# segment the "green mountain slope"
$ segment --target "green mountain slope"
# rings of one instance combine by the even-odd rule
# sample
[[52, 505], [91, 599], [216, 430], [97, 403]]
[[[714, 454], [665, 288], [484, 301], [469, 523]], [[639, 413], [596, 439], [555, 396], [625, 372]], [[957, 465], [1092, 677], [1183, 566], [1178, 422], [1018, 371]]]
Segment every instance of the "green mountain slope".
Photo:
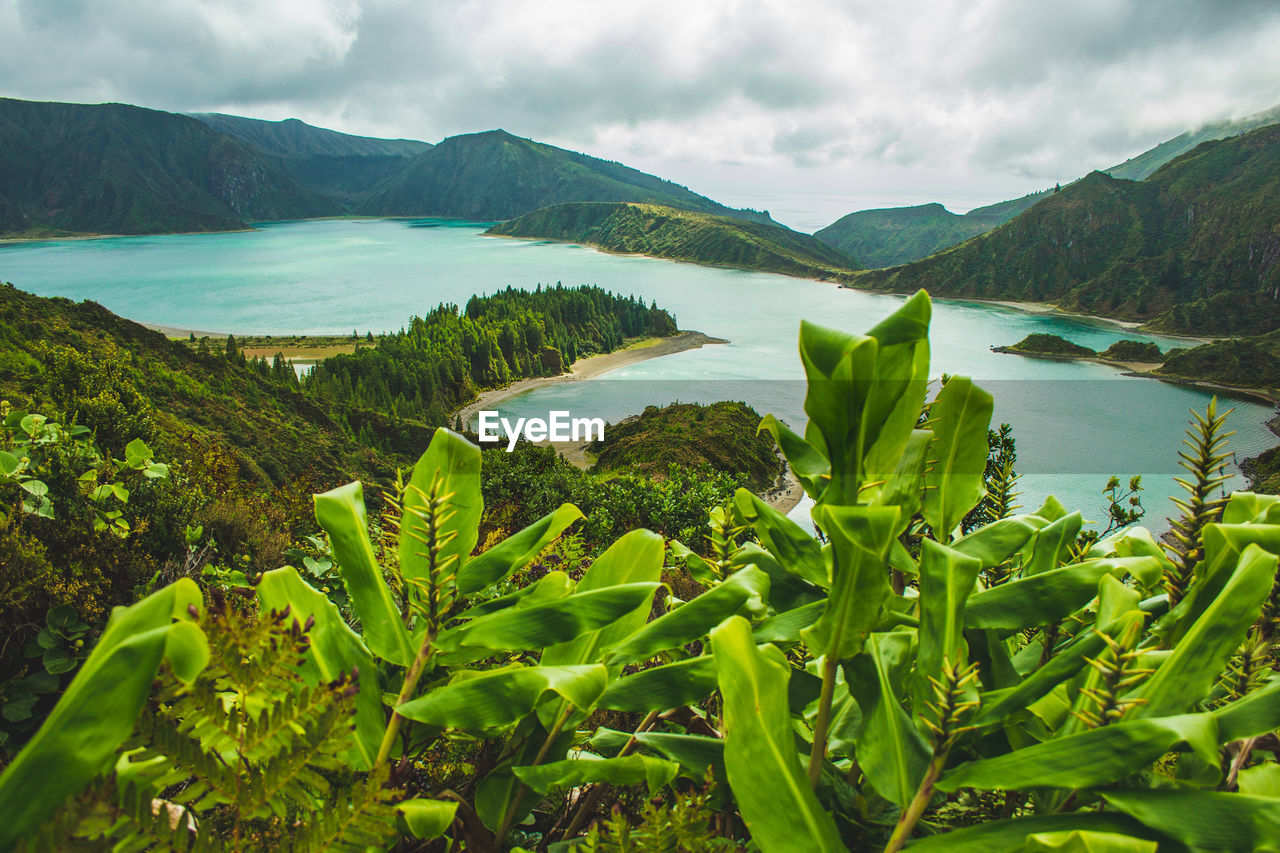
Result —
[[336, 203], [302, 187], [279, 166], [243, 143], [215, 131], [193, 118], [120, 104], [90, 105], [47, 103], [0, 99], [0, 233], [8, 236], [66, 233], [148, 233], [225, 230], [245, 227], [247, 222], [327, 215], [340, 211]]
[[869, 268], [889, 267], [921, 258], [985, 232], [1011, 219], [1044, 197], [1045, 193], [1038, 193], [974, 210], [964, 215], [954, 214], [938, 203], [907, 207], [878, 209], [855, 212], [816, 232], [815, 237], [859, 260]]
[[1143, 180], [1164, 164], [1193, 149], [1202, 142], [1219, 140], [1237, 136], [1273, 124], [1280, 123], [1280, 104], [1269, 109], [1238, 119], [1232, 119], [1210, 123], [1161, 143], [1153, 148], [1105, 171], [1113, 177], [1132, 180]]
[[405, 139], [386, 139], [353, 135], [314, 126], [293, 118], [275, 122], [217, 113], [194, 113], [193, 116], [217, 131], [246, 141], [267, 152], [284, 157], [332, 156], [339, 157], [358, 157], [381, 156], [411, 157], [433, 147], [430, 143]]
[[616, 163], [561, 149], [497, 130], [451, 137], [413, 159], [399, 176], [357, 206], [357, 211], [365, 214], [448, 216], [484, 221], [509, 219], [552, 204], [579, 201], [633, 201], [769, 222], [768, 214], [732, 210], [676, 184]]
[[[857, 211], [814, 233], [818, 238], [861, 260], [866, 266], [874, 268], [895, 266], [923, 258], [1008, 222], [1049, 194], [1045, 191], [975, 209], [963, 215], [953, 214], [937, 203], [916, 206]], [[1142, 180], [1162, 166], [1204, 142], [1237, 136], [1280, 121], [1280, 104], [1270, 109], [1242, 118], [1211, 123], [1168, 140], [1133, 158], [1104, 171], [1115, 178]]]
[[647, 255], [685, 261], [775, 272], [791, 275], [826, 279], [846, 277], [858, 266], [851, 258], [813, 238], [777, 225], [769, 225], [650, 204], [581, 202], [552, 205], [496, 225], [487, 232], [494, 235], [547, 239], [584, 243], [614, 252]]
[[1167, 165], [1143, 182], [1118, 180], [1097, 172], [1054, 194], [1005, 225], [927, 259], [891, 269], [860, 273], [851, 286], [909, 292], [923, 286], [935, 294], [1053, 302], [1067, 309], [1151, 323], [1153, 327], [1170, 331], [1217, 334], [1258, 334], [1280, 327], [1280, 134], [1280, 124], [1227, 140], [1205, 143]]
[[216, 113], [200, 113], [193, 116], [215, 130], [241, 140], [276, 162], [295, 179], [310, 190], [336, 198], [347, 204], [362, 198], [402, 172], [411, 158], [432, 148], [431, 143], [404, 139], [384, 139], [351, 135], [310, 125], [296, 119], [273, 122]]

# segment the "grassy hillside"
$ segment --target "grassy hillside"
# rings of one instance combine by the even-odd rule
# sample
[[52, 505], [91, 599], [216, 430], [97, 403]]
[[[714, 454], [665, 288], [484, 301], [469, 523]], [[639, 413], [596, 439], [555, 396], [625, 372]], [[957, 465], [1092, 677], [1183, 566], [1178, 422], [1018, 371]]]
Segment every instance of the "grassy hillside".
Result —
[[487, 233], [499, 235], [570, 241], [588, 244], [614, 252], [640, 254], [679, 260], [752, 269], [816, 278], [840, 278], [858, 267], [852, 259], [813, 238], [776, 225], [768, 225], [649, 204], [625, 203], [570, 203], [547, 207], [494, 226]]
[[1280, 327], [1280, 145], [1280, 126], [1271, 126], [1240, 137], [1205, 144], [1169, 164], [1143, 182], [1121, 181], [1097, 172], [1051, 196], [1000, 228], [925, 260], [890, 269], [861, 273], [852, 285], [871, 289], [910, 292], [922, 286], [934, 294], [1053, 302], [1067, 309], [1151, 323], [1156, 328], [1180, 332], [1219, 334], [1260, 334]]
[[762, 416], [745, 403], [724, 401], [707, 405], [678, 403], [664, 407], [648, 406], [642, 414], [608, 427], [604, 440], [593, 443], [590, 449], [598, 455], [594, 471], [606, 472], [623, 470], [653, 476], [664, 476], [672, 464], [684, 469], [695, 469], [705, 465], [715, 470], [740, 476], [754, 492], [768, 490], [786, 467], [775, 452], [773, 440], [766, 434], [756, 434]]
[[815, 233], [815, 237], [855, 258], [869, 268], [889, 267], [919, 259], [980, 234], [1008, 221], [1044, 197], [1046, 193], [1038, 193], [974, 210], [964, 215], [954, 214], [938, 203], [907, 207], [859, 211], [848, 215]]
[[552, 204], [579, 201], [629, 201], [659, 204], [720, 215], [736, 216], [768, 223], [768, 214], [732, 210], [680, 186], [625, 166], [518, 137], [501, 130], [452, 137], [413, 159], [401, 174], [357, 206], [358, 212], [374, 215], [425, 215], [448, 216], [484, 221], [506, 220]]
[[1170, 353], [1161, 366], [1154, 371], [1158, 375], [1203, 380], [1232, 386], [1269, 389], [1280, 388], [1280, 334], [1274, 333], [1254, 338], [1218, 340], [1211, 343]]
[[88, 105], [29, 102], [0, 98], [0, 236], [84, 233], [152, 233], [240, 229], [250, 221], [287, 219], [332, 214], [340, 211], [338, 204], [302, 187], [279, 166], [242, 142], [221, 134], [190, 117], [118, 104]]
[[278, 164], [302, 185], [313, 191], [330, 196], [348, 205], [366, 196], [403, 171], [411, 158], [432, 148], [431, 143], [402, 139], [383, 139], [351, 135], [309, 125], [296, 119], [273, 122], [216, 113], [201, 113], [194, 116], [215, 130], [241, 140]]

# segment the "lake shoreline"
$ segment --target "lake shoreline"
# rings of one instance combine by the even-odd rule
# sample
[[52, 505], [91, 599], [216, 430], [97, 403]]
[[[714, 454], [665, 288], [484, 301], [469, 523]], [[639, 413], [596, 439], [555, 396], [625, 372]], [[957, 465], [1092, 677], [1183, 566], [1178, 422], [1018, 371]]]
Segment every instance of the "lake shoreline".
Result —
[[700, 348], [705, 345], [728, 344], [727, 340], [713, 337], [697, 331], [682, 331], [668, 337], [644, 339], [611, 353], [594, 355], [574, 362], [570, 372], [547, 377], [532, 377], [519, 380], [501, 388], [482, 391], [476, 399], [450, 413], [450, 419], [460, 416], [465, 426], [479, 411], [494, 409], [505, 400], [535, 388], [558, 383], [593, 379], [612, 371], [654, 358]]

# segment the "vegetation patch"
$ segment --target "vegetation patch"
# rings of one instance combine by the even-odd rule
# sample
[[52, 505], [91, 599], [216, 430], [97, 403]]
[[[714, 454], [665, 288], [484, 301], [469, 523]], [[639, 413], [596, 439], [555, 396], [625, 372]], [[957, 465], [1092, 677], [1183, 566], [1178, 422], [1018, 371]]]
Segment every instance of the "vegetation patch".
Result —
[[995, 352], [1068, 358], [1094, 357], [1098, 354], [1093, 350], [1073, 343], [1057, 335], [1042, 333], [1033, 333], [1014, 345], [992, 348]]
[[1164, 361], [1165, 355], [1155, 343], [1130, 340], [1120, 340], [1098, 355], [1104, 359], [1124, 362], [1157, 363]]
[[588, 448], [598, 456], [593, 470], [603, 472], [625, 470], [660, 478], [665, 477], [671, 465], [693, 470], [705, 465], [715, 470], [736, 475], [752, 490], [759, 492], [771, 488], [785, 469], [770, 436], [756, 432], [762, 417], [746, 403], [725, 401], [710, 404], [678, 403], [664, 407], [648, 406], [641, 414], [606, 428], [604, 441], [593, 442]]

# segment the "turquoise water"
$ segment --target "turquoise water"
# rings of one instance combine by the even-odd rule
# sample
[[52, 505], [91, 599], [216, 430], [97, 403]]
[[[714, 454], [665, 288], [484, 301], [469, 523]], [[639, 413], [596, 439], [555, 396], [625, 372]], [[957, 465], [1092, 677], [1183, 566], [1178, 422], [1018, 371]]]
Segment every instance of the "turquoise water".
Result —
[[[741, 398], [801, 429], [803, 386], [795, 341], [801, 318], [855, 332], [869, 328], [901, 304], [903, 297], [862, 293], [808, 280], [600, 253], [580, 246], [482, 237], [483, 225], [437, 220], [337, 220], [269, 224], [253, 232], [18, 243], [0, 246], [0, 278], [36, 294], [92, 299], [134, 320], [223, 333], [337, 333], [393, 330], [442, 301], [463, 304], [470, 295], [509, 286], [593, 284], [656, 301], [675, 314], [681, 327], [728, 339], [732, 342], [643, 362], [593, 381], [550, 385], [513, 398], [501, 407], [506, 415], [543, 415], [552, 408], [615, 421], [651, 404]], [[1034, 314], [1006, 307], [940, 300], [935, 303], [932, 337], [934, 371], [970, 375], [996, 396], [996, 419], [1014, 425], [1025, 505], [1038, 504], [1050, 491], [1094, 521], [1105, 517], [1101, 491], [1109, 474], [1143, 474], [1149, 523], [1159, 529], [1175, 489], [1176, 457], [1190, 408], [1203, 409], [1209, 394], [1148, 379], [1123, 377], [1115, 368], [1095, 364], [1046, 361], [993, 353], [990, 346], [1015, 343], [1031, 332], [1055, 333], [1097, 350], [1123, 338], [1155, 341], [1165, 348], [1187, 342], [1130, 332], [1108, 323]], [[1242, 460], [1277, 442], [1264, 425], [1269, 407], [1234, 400], [1232, 448]]]

